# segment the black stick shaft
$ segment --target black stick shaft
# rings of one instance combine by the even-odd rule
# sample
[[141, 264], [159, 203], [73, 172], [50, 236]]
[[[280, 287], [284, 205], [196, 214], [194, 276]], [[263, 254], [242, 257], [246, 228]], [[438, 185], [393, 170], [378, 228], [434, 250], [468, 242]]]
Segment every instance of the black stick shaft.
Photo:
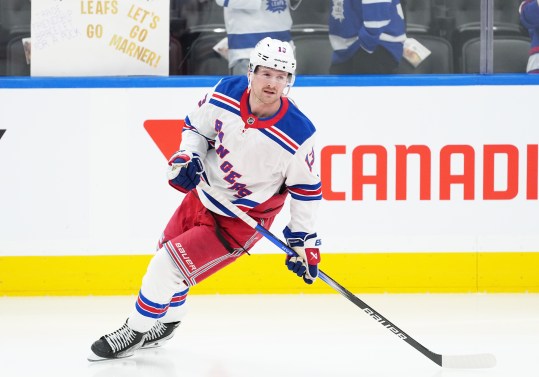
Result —
[[[422, 345], [399, 328], [373, 308], [353, 294], [340, 284], [320, 270], [319, 275], [320, 279], [341, 294], [388, 330], [406, 342], [432, 361], [442, 367], [442, 355], [434, 353]], [[265, 228], [258, 224], [255, 229], [273, 243], [289, 255], [295, 255], [295, 252], [291, 249], [287, 245]]]
[[345, 288], [322, 271], [320, 269], [319, 275], [322, 280], [362, 310], [372, 318], [400, 338], [438, 365], [442, 367], [442, 355], [434, 353], [425, 347], [399, 328], [373, 308], [362, 300], [360, 299]]

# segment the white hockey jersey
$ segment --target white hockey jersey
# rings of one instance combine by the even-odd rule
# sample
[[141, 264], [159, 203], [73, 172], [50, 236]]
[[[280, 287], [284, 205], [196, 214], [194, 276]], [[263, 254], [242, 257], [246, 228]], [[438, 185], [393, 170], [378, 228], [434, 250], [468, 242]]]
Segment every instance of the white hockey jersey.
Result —
[[[314, 145], [315, 127], [301, 111], [284, 96], [278, 114], [268, 118], [260, 119], [250, 113], [248, 101], [248, 84], [246, 76], [233, 76], [222, 79], [204, 99], [199, 103], [199, 107], [186, 117], [180, 149], [198, 154], [204, 163], [206, 175], [210, 184], [228, 199], [243, 210], [247, 211], [266, 201], [279, 191], [284, 183], [291, 195], [290, 210], [291, 219], [288, 228], [293, 232], [315, 233], [316, 210], [321, 199], [321, 182], [315, 166], [315, 156]], [[209, 210], [222, 215], [227, 215], [199, 189], [199, 196], [202, 202]]]
[[224, 7], [224, 18], [228, 41], [228, 53], [229, 67], [232, 67], [239, 59], [248, 59], [251, 51], [255, 46], [257, 42], [266, 37], [277, 39], [284, 41], [291, 42], [292, 39], [290, 31], [292, 24], [289, 0], [216, 0], [217, 4]]

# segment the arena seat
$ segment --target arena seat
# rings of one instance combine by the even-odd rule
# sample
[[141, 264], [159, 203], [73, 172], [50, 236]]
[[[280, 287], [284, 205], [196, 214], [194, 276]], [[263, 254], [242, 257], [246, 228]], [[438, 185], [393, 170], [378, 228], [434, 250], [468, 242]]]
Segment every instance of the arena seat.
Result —
[[400, 64], [397, 73], [404, 74], [442, 74], [453, 73], [453, 50], [449, 41], [444, 38], [425, 34], [408, 34], [408, 38], [413, 38], [422, 44], [432, 52], [416, 69], [407, 61], [403, 58]]
[[213, 50], [213, 46], [226, 37], [226, 32], [206, 32], [199, 35], [191, 45], [186, 54], [187, 74], [194, 75], [229, 75], [228, 61], [216, 52]]
[[27, 64], [26, 57], [23, 46], [22, 39], [25, 38], [30, 37], [30, 33], [25, 34], [21, 34], [14, 37], [7, 43], [7, 52], [6, 75], [9, 76], [30, 76], [30, 66], [31, 65]]
[[[493, 69], [494, 73], [525, 73], [528, 59], [528, 53], [530, 46], [530, 38], [518, 36], [495, 36], [493, 43]], [[480, 38], [473, 38], [464, 43], [462, 50], [462, 65], [461, 69], [463, 73], [479, 73], [480, 61]]]
[[318, 74], [329, 74], [329, 70], [331, 63], [331, 59], [333, 51], [329, 39], [328, 32], [313, 32], [311, 33], [307, 33], [293, 34], [293, 39], [296, 49], [297, 69], [296, 73], [299, 74], [311, 75]]
[[432, 5], [431, 0], [407, 0], [402, 2], [406, 25], [406, 29], [407, 33], [415, 33], [413, 34], [423, 33], [427, 34], [430, 33], [432, 18]]
[[328, 31], [328, 26], [329, 16], [331, 8], [331, 2], [327, 0], [306, 0], [300, 1], [296, 9], [294, 4], [299, 2], [297, 0], [291, 2], [291, 15], [293, 23], [292, 27], [292, 31]]

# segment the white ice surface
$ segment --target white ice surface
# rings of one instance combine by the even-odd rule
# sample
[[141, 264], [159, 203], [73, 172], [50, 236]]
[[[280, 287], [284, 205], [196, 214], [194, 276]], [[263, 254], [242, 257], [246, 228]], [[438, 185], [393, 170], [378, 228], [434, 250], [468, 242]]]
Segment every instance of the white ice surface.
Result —
[[362, 299], [427, 348], [440, 354], [494, 353], [497, 358], [497, 366], [491, 369], [475, 370], [442, 369], [409, 345], [395, 336], [343, 297], [337, 295], [191, 295], [188, 299], [190, 311], [173, 339], [164, 348], [138, 351], [134, 357], [121, 360], [91, 363], [86, 360], [90, 344], [100, 336], [121, 327], [133, 305], [134, 297], [72, 297], [0, 298], [0, 376], [5, 377], [87, 377], [136, 377], [140, 376], [163, 377], [227, 377], [324, 376], [391, 377], [402, 376], [425, 377], [539, 377], [539, 294], [476, 294], [358, 295]]

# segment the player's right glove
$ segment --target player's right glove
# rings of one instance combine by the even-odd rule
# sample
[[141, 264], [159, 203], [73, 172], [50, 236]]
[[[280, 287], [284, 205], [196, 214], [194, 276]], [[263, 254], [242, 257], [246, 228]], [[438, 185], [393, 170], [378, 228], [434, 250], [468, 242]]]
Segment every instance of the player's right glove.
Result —
[[169, 166], [167, 174], [168, 179], [171, 186], [184, 193], [190, 191], [196, 187], [200, 181], [200, 176], [204, 171], [204, 167], [202, 162], [198, 156], [186, 151], [180, 150], [173, 155], [168, 162]]
[[321, 245], [316, 233], [310, 234], [303, 232], [292, 232], [287, 226], [283, 232], [288, 245], [298, 256], [291, 256], [287, 255], [285, 263], [290, 271], [303, 278], [303, 280], [308, 284], [312, 284], [318, 276], [318, 265], [320, 261], [320, 252], [317, 246]]

